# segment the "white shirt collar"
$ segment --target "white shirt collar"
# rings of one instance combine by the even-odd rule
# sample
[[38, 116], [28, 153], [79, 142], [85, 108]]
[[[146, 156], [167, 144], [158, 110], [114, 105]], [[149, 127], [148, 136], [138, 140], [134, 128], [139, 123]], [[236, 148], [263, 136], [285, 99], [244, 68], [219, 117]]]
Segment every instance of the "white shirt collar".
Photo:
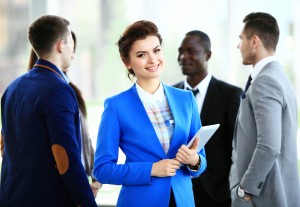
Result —
[[263, 67], [269, 63], [274, 61], [278, 61], [276, 57], [277, 56], [269, 56], [267, 57], [262, 59], [258, 62], [255, 65], [251, 73], [252, 81], [254, 80], [263, 68]]
[[160, 103], [164, 101], [165, 97], [164, 89], [162, 83], [160, 83], [159, 87], [155, 93], [153, 94], [151, 94], [146, 91], [142, 88], [136, 83], [135, 82], [137, 92], [139, 96], [142, 101], [143, 102], [150, 103], [148, 102], [156, 101], [160, 102]]
[[58, 68], [58, 70], [65, 81], [69, 84], [71, 82], [69, 78], [63, 71]]
[[187, 81], [187, 79], [185, 79], [184, 84], [184, 89], [190, 89], [194, 90], [198, 89], [200, 94], [202, 95], [206, 94], [207, 89], [209, 85], [210, 81], [212, 77], [211, 73], [208, 73], [206, 77], [197, 85], [193, 88], [191, 87]]
[[65, 80], [68, 84], [71, 82], [68, 76], [64, 74], [61, 70], [59, 70], [61, 74]]

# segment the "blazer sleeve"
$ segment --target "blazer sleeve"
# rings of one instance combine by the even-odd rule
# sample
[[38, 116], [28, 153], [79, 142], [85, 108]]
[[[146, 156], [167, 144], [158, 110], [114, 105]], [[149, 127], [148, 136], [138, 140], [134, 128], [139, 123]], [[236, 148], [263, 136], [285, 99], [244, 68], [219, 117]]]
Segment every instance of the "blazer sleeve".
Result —
[[226, 125], [227, 129], [227, 137], [229, 137], [232, 142], [233, 137], [233, 133], [235, 126], [237, 115], [239, 109], [242, 91], [242, 89], [238, 88], [232, 88], [232, 93], [229, 99], [229, 103], [228, 104], [226, 117], [227, 123]]
[[[62, 84], [50, 91], [44, 102], [44, 114], [48, 131], [51, 146], [58, 145], [64, 148], [68, 158], [66, 171], [64, 173], [60, 173], [62, 180], [72, 199], [76, 205], [85, 206], [97, 206], [93, 194], [89, 185], [87, 177], [81, 162], [80, 151], [80, 137], [77, 137], [77, 130], [75, 120], [79, 118], [78, 107], [74, 92], [72, 90], [67, 84]], [[59, 157], [58, 157], [58, 159], [64, 159]]]
[[[188, 142], [191, 140], [196, 133], [202, 126], [200, 118], [196, 101], [192, 93], [193, 92], [190, 92], [192, 103], [192, 115], [189, 133], [189, 137]], [[191, 176], [195, 177], [199, 176], [202, 172], [204, 172], [207, 166], [205, 150], [203, 147], [198, 153], [200, 161], [200, 165], [198, 171], [191, 170], [188, 166], [186, 166]]]
[[118, 158], [119, 147], [121, 134], [120, 124], [121, 120], [119, 120], [116, 108], [118, 104], [114, 103], [112, 99], [107, 99], [104, 104], [104, 111], [102, 115], [98, 135], [95, 156], [94, 171], [94, 175], [99, 182], [105, 184], [105, 183], [121, 185], [139, 185], [150, 184], [151, 180], [151, 176], [152, 162], [127, 162], [124, 164], [117, 164]]
[[257, 183], [264, 182], [269, 173], [274, 165], [275, 162], [280, 153], [282, 140], [281, 141], [282, 117], [283, 97], [284, 97], [282, 89], [276, 81], [270, 77], [266, 76], [259, 76], [252, 85], [252, 88], [248, 91], [251, 93], [250, 97], [257, 129], [257, 143], [250, 163], [241, 181], [241, 185], [250, 193], [257, 196], [259, 195], [261, 190], [257, 187]]

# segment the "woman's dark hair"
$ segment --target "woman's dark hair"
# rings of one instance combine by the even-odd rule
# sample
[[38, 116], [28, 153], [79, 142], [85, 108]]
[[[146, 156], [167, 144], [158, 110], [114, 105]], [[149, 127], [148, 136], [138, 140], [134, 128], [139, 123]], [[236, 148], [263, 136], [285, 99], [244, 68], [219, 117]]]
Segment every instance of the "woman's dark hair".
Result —
[[78, 106], [84, 117], [87, 117], [87, 114], [86, 105], [81, 92], [79, 88], [71, 82], [69, 84], [73, 89], [76, 95], [78, 103]]
[[[130, 60], [129, 53], [131, 49], [134, 42], [138, 40], [145, 39], [149, 36], [156, 36], [159, 40], [160, 44], [162, 43], [162, 39], [160, 34], [158, 33], [158, 29], [156, 25], [152, 22], [150, 21], [142, 20], [134, 23], [128, 26], [119, 39], [117, 43], [117, 45], [119, 49], [119, 53], [121, 58], [124, 63], [128, 63]], [[128, 76], [131, 80], [131, 76], [135, 76], [134, 72], [132, 69], [128, 69]]]
[[75, 53], [77, 45], [77, 39], [75, 34], [72, 30], [71, 33], [74, 44], [74, 53]]
[[[78, 106], [81, 112], [84, 117], [87, 117], [87, 112], [86, 105], [81, 92], [79, 88], [71, 82], [69, 84], [75, 92], [78, 103]], [[36, 54], [32, 48], [31, 50], [29, 59], [28, 70], [29, 72], [34, 66], [34, 65], [38, 59], [37, 55]], [[72, 30], [71, 32], [74, 43], [74, 53], [76, 48], [77, 42], [77, 41], [75, 33]], [[64, 73], [67, 75], [65, 72]]]
[[34, 67], [34, 65], [38, 59], [38, 58], [36, 54], [33, 49], [31, 49], [29, 59], [28, 68], [27, 68], [29, 72], [33, 67]]

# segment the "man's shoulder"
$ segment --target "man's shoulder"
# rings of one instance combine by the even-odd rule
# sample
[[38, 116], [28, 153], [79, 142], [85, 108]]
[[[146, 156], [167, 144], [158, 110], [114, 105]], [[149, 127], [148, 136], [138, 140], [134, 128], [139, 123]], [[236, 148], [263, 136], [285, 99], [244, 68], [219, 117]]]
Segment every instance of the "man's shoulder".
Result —
[[225, 81], [221, 80], [218, 79], [213, 77], [212, 80], [212, 81], [214, 80], [219, 87], [220, 88], [225, 91], [229, 91], [242, 92], [243, 90], [239, 87], [235, 85], [229, 83]]
[[173, 93], [177, 95], [183, 94], [184, 95], [188, 94], [191, 92], [188, 90], [186, 90], [182, 87], [175, 87], [175, 85], [170, 86], [168, 85], [164, 85], [165, 90], [167, 90], [171, 93]]
[[24, 74], [23, 74], [19, 76], [10, 82], [6, 88], [2, 96], [4, 98], [6, 95], [15, 93], [18, 90], [23, 89], [22, 84], [26, 81], [25, 78], [27, 73], [26, 73]]
[[24, 80], [27, 74], [26, 72], [25, 74], [23, 74], [17, 77], [13, 80], [11, 82], [8, 86], [7, 88], [11, 88], [14, 87]]
[[184, 88], [184, 81], [181, 81], [177, 83], [172, 85], [173, 87], [178, 88], [184, 89], [182, 88]]
[[169, 89], [169, 90], [178, 97], [183, 96], [190, 95], [191, 91], [187, 90], [185, 90], [185, 86], [184, 81], [181, 81], [177, 83], [170, 86], [164, 86], [171, 89]]

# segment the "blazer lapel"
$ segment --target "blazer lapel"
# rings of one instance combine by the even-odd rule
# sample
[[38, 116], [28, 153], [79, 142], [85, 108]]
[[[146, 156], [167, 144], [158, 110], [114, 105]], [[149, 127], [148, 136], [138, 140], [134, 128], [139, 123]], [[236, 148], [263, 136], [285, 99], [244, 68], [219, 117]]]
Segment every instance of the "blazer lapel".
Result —
[[180, 119], [179, 119], [181, 111], [180, 110], [181, 106], [178, 105], [179, 101], [180, 102], [168, 87], [164, 86], [164, 89], [169, 106], [172, 113], [175, 124], [174, 131], [172, 139], [170, 143], [170, 147], [168, 153], [168, 155], [174, 151], [174, 150], [178, 151], [176, 150], [178, 149], [173, 149], [176, 144], [177, 140], [179, 140], [176, 135], [178, 134], [176, 125], [180, 126], [184, 126], [184, 124], [183, 123], [179, 123]]
[[153, 149], [160, 149], [158, 150], [161, 157], [166, 157], [166, 155], [160, 142], [155, 131], [155, 130], [142, 102], [137, 92], [135, 85], [133, 85], [130, 90], [131, 95], [130, 96], [131, 98], [129, 99], [131, 103], [129, 104], [134, 107], [135, 107], [136, 112], [138, 115], [137, 119], [135, 121], [145, 128], [151, 128], [150, 133], [152, 134], [148, 134], [148, 137], [150, 137], [153, 139], [147, 141], [151, 142], [151, 143], [156, 146], [153, 146]]

